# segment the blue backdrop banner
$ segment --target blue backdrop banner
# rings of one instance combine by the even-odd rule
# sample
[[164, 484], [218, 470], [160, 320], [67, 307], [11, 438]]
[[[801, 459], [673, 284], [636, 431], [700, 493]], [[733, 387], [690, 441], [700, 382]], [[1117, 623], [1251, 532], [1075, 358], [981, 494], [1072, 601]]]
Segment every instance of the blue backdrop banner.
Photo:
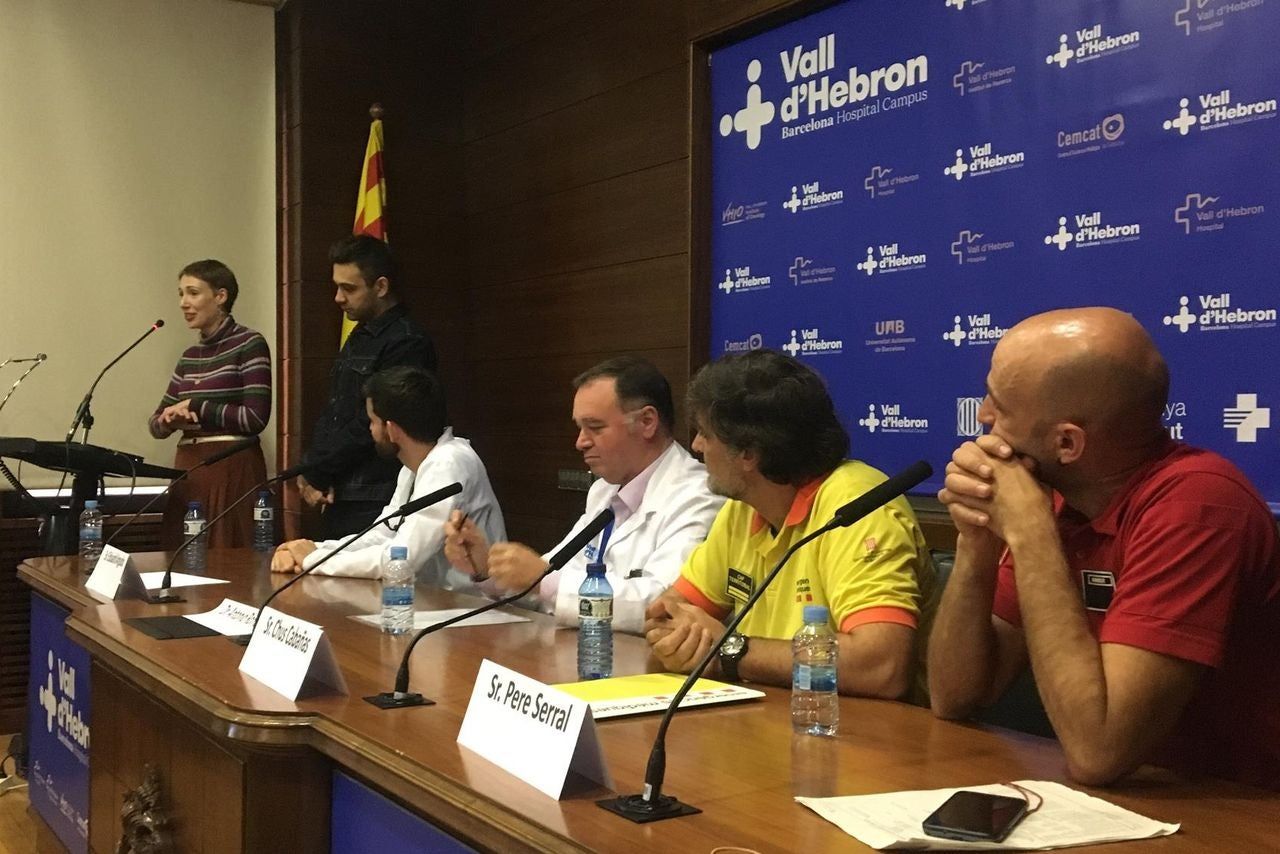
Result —
[[1280, 152], [1280, 0], [1034, 0], [849, 0], [712, 54], [712, 354], [775, 347], [806, 360], [826, 378], [853, 439], [854, 455], [890, 472], [922, 456], [939, 472], [920, 492], [938, 490], [942, 469], [957, 443], [980, 432], [976, 414], [992, 349], [1010, 326], [1030, 314], [1057, 307], [1101, 304], [1129, 311], [1150, 331], [1169, 363], [1174, 381], [1164, 420], [1173, 437], [1218, 451], [1239, 465], [1280, 511], [1280, 470], [1270, 410], [1280, 402], [1280, 377], [1267, 356], [1278, 343], [1275, 261]]

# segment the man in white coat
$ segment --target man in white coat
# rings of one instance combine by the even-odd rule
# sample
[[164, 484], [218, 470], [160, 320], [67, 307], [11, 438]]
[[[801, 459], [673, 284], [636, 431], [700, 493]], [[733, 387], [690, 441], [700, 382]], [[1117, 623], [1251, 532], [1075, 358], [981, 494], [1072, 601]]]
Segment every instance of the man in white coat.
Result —
[[[724, 499], [709, 492], [704, 467], [673, 439], [674, 407], [668, 381], [651, 363], [636, 356], [609, 359], [576, 377], [573, 418], [579, 430], [576, 445], [590, 471], [599, 478], [588, 492], [584, 513], [566, 535], [564, 542], [607, 507], [614, 511], [615, 522], [558, 571], [547, 577], [536, 592], [538, 608], [555, 615], [559, 626], [577, 626], [577, 593], [590, 562], [602, 560], [614, 597], [613, 628], [638, 635], [643, 631], [645, 609], [678, 578], [685, 558], [706, 536]], [[522, 543], [492, 543], [471, 520], [456, 512], [445, 526], [445, 555], [455, 568], [477, 578], [487, 578], [484, 589], [492, 595], [507, 595], [529, 587], [548, 567], [547, 557], [561, 546], [542, 556]]]
[[[457, 482], [463, 491], [401, 520], [382, 524], [370, 530], [314, 571], [318, 574], [379, 579], [389, 547], [405, 546], [419, 582], [453, 591], [478, 593], [478, 582], [451, 567], [442, 553], [443, 525], [452, 512], [464, 513], [489, 539], [505, 539], [505, 523], [482, 462], [466, 439], [455, 437], [448, 426], [443, 388], [433, 374], [415, 366], [400, 366], [377, 372], [366, 383], [364, 391], [372, 436], [379, 455], [398, 458], [402, 465], [395, 490], [380, 519], [406, 502]], [[302, 572], [336, 550], [345, 539], [318, 542], [302, 539], [285, 542], [274, 553], [271, 568], [277, 572]]]

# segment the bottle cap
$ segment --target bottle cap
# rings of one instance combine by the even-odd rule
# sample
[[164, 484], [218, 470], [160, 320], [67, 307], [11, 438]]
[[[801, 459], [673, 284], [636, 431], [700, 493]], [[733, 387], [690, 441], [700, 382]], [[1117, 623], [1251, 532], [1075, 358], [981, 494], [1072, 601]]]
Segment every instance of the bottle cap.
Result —
[[389, 555], [391, 560], [407, 560], [408, 554], [407, 547], [403, 546], [393, 546], [389, 548]]
[[259, 492], [259, 498], [270, 498], [270, 490], [264, 489]]
[[599, 562], [588, 563], [586, 567], [586, 571], [589, 576], [603, 576], [606, 572], [606, 564]]
[[93, 509], [97, 509], [98, 505], [98, 501], [95, 499], [89, 499], [84, 502], [84, 508], [87, 510]]
[[197, 510], [202, 509], [201, 502], [197, 500], [193, 500], [188, 502], [188, 510], [196, 509]]
[[829, 611], [826, 605], [806, 605], [803, 609], [803, 620], [805, 624], [821, 623], [826, 624], [829, 620]]

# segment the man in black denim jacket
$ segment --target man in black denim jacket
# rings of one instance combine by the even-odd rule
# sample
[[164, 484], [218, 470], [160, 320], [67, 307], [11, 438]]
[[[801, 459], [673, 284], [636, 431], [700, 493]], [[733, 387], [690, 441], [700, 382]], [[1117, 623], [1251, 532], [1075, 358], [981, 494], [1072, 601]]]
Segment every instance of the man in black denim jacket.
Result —
[[436, 371], [437, 361], [432, 341], [423, 328], [413, 321], [396, 297], [394, 260], [385, 242], [362, 234], [341, 239], [329, 250], [336, 290], [335, 301], [355, 326], [341, 350], [330, 375], [330, 396], [318, 419], [303, 462], [319, 464], [298, 481], [302, 497], [309, 505], [322, 507], [323, 537], [329, 540], [358, 531], [374, 520], [393, 492], [400, 467], [396, 458], [384, 459], [377, 454], [370, 432], [362, 386], [377, 371], [393, 366], [410, 365]]

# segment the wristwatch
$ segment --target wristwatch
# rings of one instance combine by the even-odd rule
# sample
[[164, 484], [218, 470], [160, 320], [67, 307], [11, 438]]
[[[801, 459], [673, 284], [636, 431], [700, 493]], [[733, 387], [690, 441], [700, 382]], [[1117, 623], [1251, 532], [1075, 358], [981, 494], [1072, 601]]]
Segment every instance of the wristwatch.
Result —
[[738, 668], [741, 660], [747, 652], [749, 638], [736, 632], [727, 637], [721, 647], [719, 655], [719, 664], [722, 677], [729, 682], [737, 683], [741, 681]]

